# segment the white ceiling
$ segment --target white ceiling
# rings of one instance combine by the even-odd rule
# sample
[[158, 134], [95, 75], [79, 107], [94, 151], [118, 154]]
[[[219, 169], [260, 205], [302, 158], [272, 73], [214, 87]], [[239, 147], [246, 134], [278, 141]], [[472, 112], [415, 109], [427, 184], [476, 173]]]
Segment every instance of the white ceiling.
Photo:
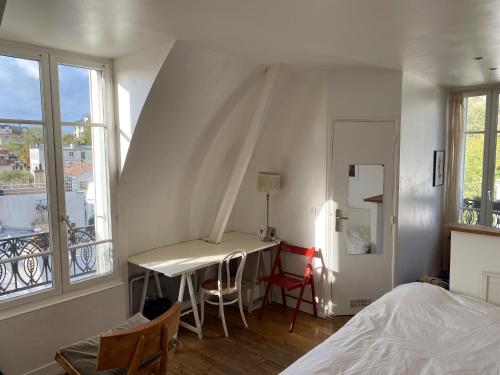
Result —
[[[369, 66], [408, 71], [445, 86], [459, 86], [500, 82], [500, 0], [42, 0], [8, 0], [0, 31], [0, 38], [20, 41], [104, 57], [116, 57], [169, 40], [179, 39], [195, 42], [215, 49], [260, 62], [277, 62], [324, 67]], [[485, 56], [484, 60], [475, 62], [473, 56]], [[498, 71], [490, 71], [489, 67], [498, 67]]]

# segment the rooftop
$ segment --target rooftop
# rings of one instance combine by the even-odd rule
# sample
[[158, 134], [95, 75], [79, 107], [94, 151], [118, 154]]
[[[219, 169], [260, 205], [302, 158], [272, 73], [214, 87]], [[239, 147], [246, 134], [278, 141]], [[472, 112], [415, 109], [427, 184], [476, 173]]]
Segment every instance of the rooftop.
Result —
[[90, 163], [75, 162], [69, 164], [64, 168], [64, 172], [65, 176], [76, 177], [80, 176], [88, 172], [92, 172], [92, 164]]

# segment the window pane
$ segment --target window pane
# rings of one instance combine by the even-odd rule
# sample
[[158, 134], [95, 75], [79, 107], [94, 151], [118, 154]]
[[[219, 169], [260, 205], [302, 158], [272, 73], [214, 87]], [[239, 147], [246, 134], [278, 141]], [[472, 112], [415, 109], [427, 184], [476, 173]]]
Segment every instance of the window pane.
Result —
[[6, 56], [0, 55], [0, 118], [9, 119], [36, 120], [42, 121], [41, 96], [41, 89], [39, 73], [39, 62], [37, 61]]
[[467, 134], [465, 138], [465, 150], [463, 176], [463, 209], [462, 222], [469, 224], [479, 224], [480, 219], [479, 214], [481, 206], [483, 171], [484, 139], [484, 134]]
[[472, 96], [466, 98], [466, 132], [475, 131], [485, 131], [486, 117], [486, 95], [479, 96]]
[[44, 141], [44, 128], [40, 125], [2, 125], [3, 141], [0, 145], [0, 300], [7, 299], [36, 292], [52, 287], [52, 255], [43, 253], [51, 251], [48, 196], [46, 182], [46, 157]]
[[493, 199], [492, 206], [493, 211], [492, 213], [493, 217], [492, 222], [492, 226], [500, 228], [500, 133], [497, 133], [496, 150], [495, 166], [494, 189]]
[[109, 273], [112, 271], [112, 246], [110, 242], [104, 242], [106, 243], [92, 244], [76, 248], [71, 248], [69, 251], [69, 270], [71, 282], [74, 283], [92, 278], [97, 275], [101, 275]]
[[102, 93], [101, 86], [102, 72], [91, 69], [65, 65], [58, 65], [61, 116], [62, 122], [86, 122], [103, 123], [102, 104]]
[[68, 231], [68, 245], [70, 253], [70, 275], [73, 282], [111, 272], [112, 268], [112, 246], [97, 245], [79, 246], [84, 244], [111, 239], [111, 222], [109, 202], [108, 170], [107, 161], [107, 130], [102, 127], [78, 126], [63, 126], [63, 143], [64, 184], [65, 188], [66, 214], [71, 227]]

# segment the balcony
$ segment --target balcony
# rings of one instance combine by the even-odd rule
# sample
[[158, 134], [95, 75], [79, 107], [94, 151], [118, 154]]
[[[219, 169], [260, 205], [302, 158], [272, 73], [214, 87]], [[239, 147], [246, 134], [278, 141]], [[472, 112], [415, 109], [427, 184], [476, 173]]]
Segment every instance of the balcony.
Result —
[[[481, 217], [480, 218], [481, 204], [480, 200], [464, 199], [463, 204], [461, 208], [461, 223], [471, 225], [479, 225]], [[500, 228], [500, 202], [493, 202], [492, 218], [492, 222], [491, 226], [496, 228]]]
[[[52, 251], [48, 232], [39, 233], [0, 239], [0, 300], [8, 299], [22, 295], [36, 292], [51, 287], [53, 282], [52, 267]], [[90, 243], [96, 240], [94, 226], [87, 226], [68, 230], [69, 271], [72, 282], [91, 277], [96, 274], [96, 246]]]

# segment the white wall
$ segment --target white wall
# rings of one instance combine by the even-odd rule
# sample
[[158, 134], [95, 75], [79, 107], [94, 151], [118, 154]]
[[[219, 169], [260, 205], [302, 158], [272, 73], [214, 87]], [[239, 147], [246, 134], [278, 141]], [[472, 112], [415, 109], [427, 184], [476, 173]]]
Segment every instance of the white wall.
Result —
[[316, 217], [311, 208], [320, 209], [324, 203], [326, 182], [325, 172], [326, 168], [326, 87], [323, 73], [303, 71], [281, 68], [271, 99], [270, 108], [252, 159], [243, 182], [229, 222], [230, 229], [256, 233], [259, 225], [266, 223], [265, 194], [256, 191], [257, 172], [262, 171], [277, 172], [281, 174], [281, 189], [279, 193], [270, 197], [270, 225], [277, 227], [279, 236], [295, 244], [306, 246], [316, 245], [315, 223]]
[[436, 86], [406, 73], [403, 76], [402, 111], [400, 142], [400, 167], [398, 234], [396, 261], [396, 284], [414, 281], [423, 273], [430, 274], [439, 270], [441, 251], [441, 235], [443, 186], [437, 187], [432, 187], [433, 173], [433, 150], [445, 149], [445, 117], [446, 99], [444, 91]]
[[[297, 245], [308, 246], [313, 245], [325, 251], [326, 243], [326, 201], [327, 135], [330, 122], [327, 118], [340, 117], [362, 118], [367, 117], [389, 117], [399, 121], [401, 98], [401, 73], [377, 69], [363, 70], [343, 70], [323, 72], [293, 70], [289, 68], [281, 73], [273, 95], [269, 114], [255, 152], [243, 183], [230, 220], [230, 229], [254, 233], [259, 224], [265, 224], [265, 196], [256, 191], [256, 172], [261, 171], [270, 171], [282, 173], [282, 190], [271, 198], [270, 225], [277, 226], [279, 237]], [[317, 293], [325, 306], [330, 302], [330, 289], [324, 284], [318, 283], [320, 287]], [[299, 263], [287, 264], [295, 271], [299, 270]], [[303, 308], [310, 311], [309, 306], [304, 304]], [[317, 271], [320, 271], [320, 265], [316, 263]]]
[[383, 117], [399, 120], [401, 112], [401, 95], [402, 73], [397, 71], [378, 69], [343, 69], [332, 71], [328, 77], [328, 105], [327, 109], [329, 118], [341, 118], [346, 117], [350, 119], [379, 118]]
[[262, 85], [263, 71], [261, 66], [243, 61], [183, 42], [176, 42], [160, 70], [139, 117], [120, 180], [119, 199], [120, 230], [124, 238], [121, 244], [128, 247], [127, 253], [131, 254], [167, 244], [201, 237], [209, 233], [242, 140], [249, 126]]
[[76, 298], [25, 313], [21, 313], [10, 318], [0, 320], [0, 370], [6, 375], [19, 375], [43, 366], [53, 361], [56, 350], [61, 347], [94, 335], [102, 331], [119, 324], [125, 320], [125, 301], [126, 285], [122, 284], [84, 297]]
[[247, 174], [241, 188], [230, 222], [232, 229], [256, 232], [258, 224], [265, 224], [265, 196], [256, 191], [256, 171], [274, 171], [282, 174], [282, 190], [276, 195], [271, 197], [271, 225], [278, 226], [280, 236], [300, 245], [309, 245], [324, 246], [324, 240], [317, 237], [315, 223], [325, 202], [326, 194], [326, 156], [328, 146], [327, 135], [328, 117], [390, 117], [399, 120], [401, 91], [401, 73], [382, 70], [344, 70], [325, 72], [303, 71], [290, 69], [281, 72], [273, 94], [269, 113]]
[[497, 237], [452, 231], [451, 234], [450, 270], [450, 291], [458, 293], [464, 294], [478, 298], [482, 298], [483, 271], [495, 272], [499, 272], [500, 268], [500, 238]]
[[[170, 50], [153, 84], [140, 114], [121, 177], [119, 207], [123, 249], [129, 255], [166, 244], [201, 237], [209, 233], [241, 142], [246, 133], [261, 89], [263, 67], [183, 42], [177, 42]], [[270, 108], [253, 157], [241, 188], [227, 228], [253, 233], [265, 222], [265, 197], [255, 190], [256, 171], [274, 171], [282, 174], [282, 191], [271, 198], [271, 225], [278, 227], [279, 236], [299, 245], [314, 245], [325, 250], [326, 242], [325, 219], [327, 136], [332, 118], [369, 119], [394, 119], [398, 127], [401, 116], [402, 72], [377, 69], [347, 69], [322, 72], [284, 67], [280, 73], [272, 95]], [[418, 159], [421, 151], [410, 148], [403, 152], [409, 160]], [[404, 270], [413, 268], [403, 256], [398, 266]], [[409, 204], [408, 209], [419, 210]]]
[[[328, 79], [328, 108], [329, 126], [333, 126], [333, 120], [339, 119], [360, 120], [390, 120], [395, 122], [397, 132], [401, 114], [401, 98], [402, 72], [379, 69], [360, 69], [342, 69], [332, 71]], [[333, 301], [336, 305], [333, 310], [342, 313], [348, 313], [354, 311], [349, 306], [349, 300], [363, 298], [375, 298], [385, 291], [390, 285], [389, 265], [380, 264], [380, 262], [371, 262], [373, 255], [346, 255], [346, 248], [338, 245], [338, 239], [334, 236], [330, 255], [327, 259], [327, 263], [334, 272], [334, 281], [332, 291]], [[370, 284], [370, 278], [377, 279], [376, 283], [367, 287], [367, 283]], [[397, 164], [393, 167], [397, 169]]]
[[115, 89], [116, 121], [119, 126], [120, 156], [121, 161], [120, 165], [123, 167], [131, 140], [140, 114], [150, 90], [159, 71], [175, 42], [168, 42], [163, 44], [158, 45], [139, 51], [135, 53], [114, 59], [113, 64], [113, 68]]
[[[252, 233], [256, 233], [259, 225], [265, 224], [266, 207], [265, 195], [256, 191], [256, 173], [262, 170], [281, 173], [281, 191], [271, 197], [270, 206], [270, 225], [277, 227], [279, 237], [297, 245], [324, 248], [325, 240], [325, 226], [323, 209], [326, 193], [326, 136], [327, 130], [326, 107], [326, 74], [321, 72], [293, 69], [284, 67], [280, 72], [272, 94], [269, 111], [253, 156], [243, 182], [228, 225], [229, 229]], [[290, 271], [303, 272], [304, 268], [300, 269], [300, 263], [288, 263]], [[322, 293], [321, 284], [318, 283], [317, 293], [320, 297]], [[308, 304], [302, 304], [306, 309], [310, 310]], [[305, 297], [309, 299], [308, 290]], [[296, 302], [289, 300], [290, 305]]]

